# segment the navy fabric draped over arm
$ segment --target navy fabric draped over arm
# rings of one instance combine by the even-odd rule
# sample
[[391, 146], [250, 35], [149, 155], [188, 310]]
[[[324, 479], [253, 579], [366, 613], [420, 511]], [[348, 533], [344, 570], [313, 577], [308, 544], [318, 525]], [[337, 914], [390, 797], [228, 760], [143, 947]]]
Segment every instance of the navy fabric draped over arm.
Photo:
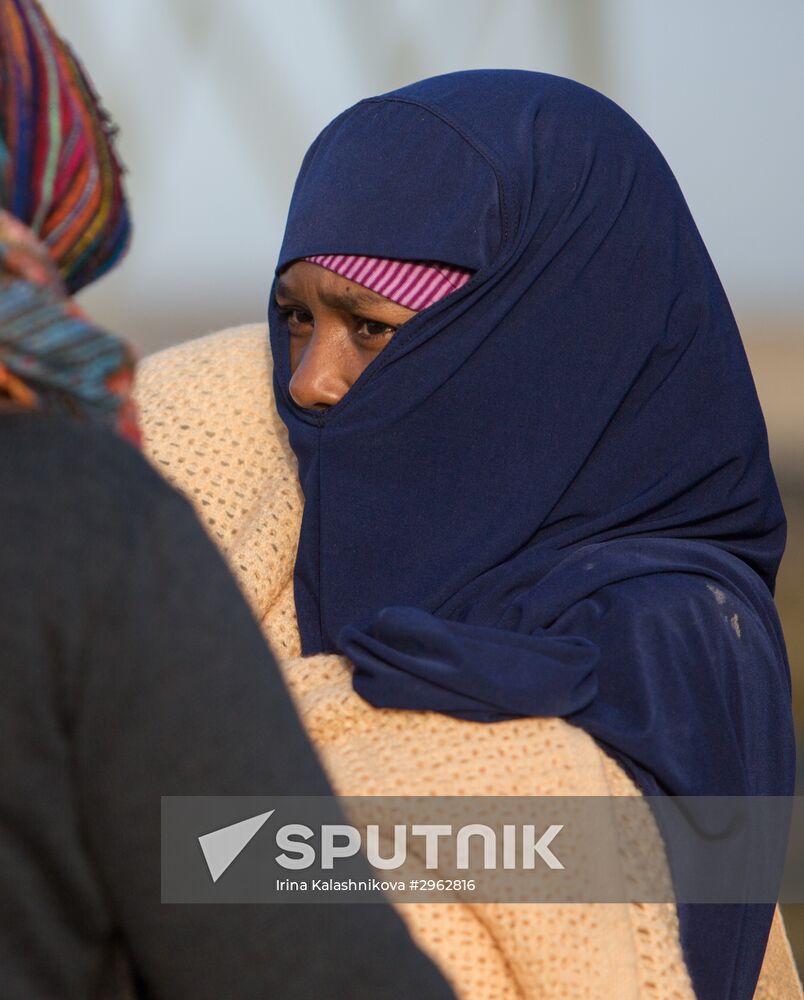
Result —
[[[712, 795], [791, 794], [791, 702], [766, 700], [764, 692], [769, 684], [790, 690], [789, 672], [771, 602], [756, 607], [749, 597], [762, 586], [746, 571], [735, 570], [733, 558], [705, 544], [652, 539], [631, 539], [582, 547], [542, 581], [511, 600], [507, 614], [518, 618], [517, 625], [488, 627], [444, 618], [404, 606], [384, 608], [369, 622], [344, 626], [340, 646], [355, 664], [354, 688], [376, 707], [437, 710], [456, 717], [489, 722], [526, 716], [560, 716], [588, 731], [621, 763], [646, 794]], [[781, 736], [766, 753], [769, 732]]]

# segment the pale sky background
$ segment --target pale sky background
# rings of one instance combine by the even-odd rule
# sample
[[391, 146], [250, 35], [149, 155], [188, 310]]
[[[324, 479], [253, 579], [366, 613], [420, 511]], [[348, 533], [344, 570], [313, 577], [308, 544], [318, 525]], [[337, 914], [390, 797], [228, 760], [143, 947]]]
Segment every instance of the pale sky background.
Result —
[[95, 319], [129, 338], [143, 351], [228, 325], [263, 319], [272, 270], [281, 239], [291, 187], [306, 148], [330, 118], [361, 98], [440, 72], [477, 67], [517, 67], [566, 75], [603, 91], [630, 112], [656, 141], [677, 177], [746, 335], [789, 333], [802, 337], [804, 200], [804, 114], [804, 2], [800, 0], [698, 0], [516, 0], [306, 0], [296, 3], [267, 0], [44, 0], [58, 28], [75, 47], [121, 130], [120, 149], [130, 171], [127, 181], [135, 228], [134, 243], [122, 266], [81, 297]]

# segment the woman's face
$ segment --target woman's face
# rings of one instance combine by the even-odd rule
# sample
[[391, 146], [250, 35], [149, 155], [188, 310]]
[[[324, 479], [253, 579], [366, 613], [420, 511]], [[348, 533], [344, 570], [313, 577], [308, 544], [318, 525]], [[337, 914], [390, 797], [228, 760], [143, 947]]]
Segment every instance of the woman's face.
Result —
[[289, 339], [291, 376], [289, 391], [295, 402], [305, 408], [324, 409], [338, 402], [376, 355], [384, 349], [398, 328], [417, 313], [319, 265], [304, 261], [297, 261], [283, 271], [276, 284], [276, 302], [287, 326]]

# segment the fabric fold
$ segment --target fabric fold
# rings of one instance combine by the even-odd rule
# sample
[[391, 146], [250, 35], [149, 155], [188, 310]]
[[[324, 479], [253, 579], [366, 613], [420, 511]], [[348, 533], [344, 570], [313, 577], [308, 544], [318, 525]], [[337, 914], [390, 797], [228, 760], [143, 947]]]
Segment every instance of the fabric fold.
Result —
[[600, 655], [597, 646], [582, 637], [523, 636], [512, 632], [446, 621], [412, 607], [389, 607], [382, 610], [368, 627], [346, 626], [339, 637], [342, 650], [355, 664], [354, 689], [377, 707], [410, 708], [418, 705], [456, 717], [479, 721], [494, 721], [532, 715], [566, 716], [587, 706], [596, 696], [598, 684], [594, 667]]

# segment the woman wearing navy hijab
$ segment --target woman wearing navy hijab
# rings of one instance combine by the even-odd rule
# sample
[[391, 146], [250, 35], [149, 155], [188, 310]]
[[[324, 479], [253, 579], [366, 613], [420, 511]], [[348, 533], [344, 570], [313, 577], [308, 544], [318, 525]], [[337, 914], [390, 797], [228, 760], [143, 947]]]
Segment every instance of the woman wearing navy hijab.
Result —
[[[562, 77], [492, 69], [439, 76], [354, 105], [323, 130], [306, 155], [294, 191], [269, 309], [276, 403], [297, 458], [305, 505], [293, 580], [303, 654], [342, 651], [354, 662], [354, 688], [375, 706], [434, 710], [482, 723], [530, 715], [562, 717], [589, 732], [648, 795], [791, 795], [795, 769], [790, 673], [772, 594], [787, 531], [753, 380], [725, 294], [679, 188], [657, 147], [626, 113], [600, 94]], [[380, 347], [358, 364], [342, 345], [327, 347], [322, 301], [311, 267], [354, 297], [356, 284], [308, 259], [345, 255], [442, 264], [472, 277], [418, 311], [388, 301], [364, 323], [389, 326]], [[753, 997], [774, 905], [679, 905], [680, 940], [700, 1000]], [[324, 359], [334, 366], [294, 395], [290, 380]]]

